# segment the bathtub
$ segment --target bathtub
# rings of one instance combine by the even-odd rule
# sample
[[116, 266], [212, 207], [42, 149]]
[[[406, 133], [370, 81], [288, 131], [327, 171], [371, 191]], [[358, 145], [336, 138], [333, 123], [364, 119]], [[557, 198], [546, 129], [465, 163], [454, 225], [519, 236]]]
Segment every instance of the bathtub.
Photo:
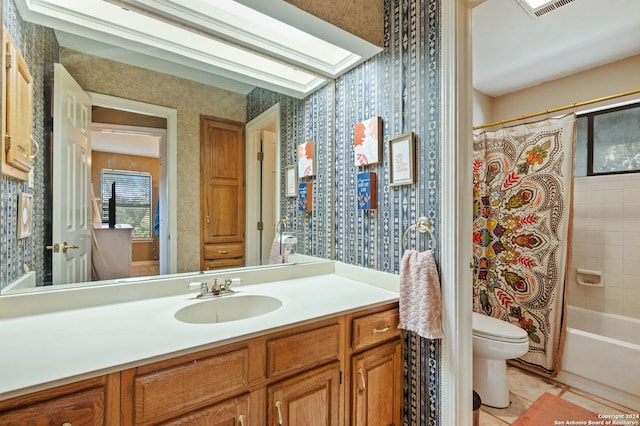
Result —
[[640, 410], [640, 320], [607, 313], [603, 313], [572, 306], [567, 306], [567, 330], [561, 370], [557, 378], [561, 382], [633, 409]]

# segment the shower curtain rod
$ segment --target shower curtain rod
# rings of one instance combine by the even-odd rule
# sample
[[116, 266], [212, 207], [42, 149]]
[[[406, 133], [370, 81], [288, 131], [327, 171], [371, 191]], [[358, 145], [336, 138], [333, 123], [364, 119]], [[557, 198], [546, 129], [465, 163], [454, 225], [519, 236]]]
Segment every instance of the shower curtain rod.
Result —
[[588, 105], [613, 99], [640, 93], [640, 88], [632, 90], [586, 101], [579, 102], [572, 104], [547, 110], [520, 116], [474, 127], [472, 130], [476, 130], [493, 126], [503, 124], [535, 117], [547, 114]]

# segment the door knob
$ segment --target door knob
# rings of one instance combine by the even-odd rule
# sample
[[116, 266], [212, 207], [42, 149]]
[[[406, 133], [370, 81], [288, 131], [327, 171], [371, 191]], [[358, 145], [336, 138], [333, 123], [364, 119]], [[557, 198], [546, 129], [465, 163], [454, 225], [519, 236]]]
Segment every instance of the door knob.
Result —
[[52, 250], [56, 253], [61, 251], [65, 253], [70, 249], [78, 249], [79, 247], [73, 244], [69, 244], [66, 242], [61, 243], [63, 244], [57, 244], [57, 243], [51, 246], [44, 247], [48, 250]]
[[65, 253], [70, 249], [78, 249], [79, 247], [73, 244], [68, 244], [67, 242], [63, 242], [60, 246], [61, 251], [64, 253]]

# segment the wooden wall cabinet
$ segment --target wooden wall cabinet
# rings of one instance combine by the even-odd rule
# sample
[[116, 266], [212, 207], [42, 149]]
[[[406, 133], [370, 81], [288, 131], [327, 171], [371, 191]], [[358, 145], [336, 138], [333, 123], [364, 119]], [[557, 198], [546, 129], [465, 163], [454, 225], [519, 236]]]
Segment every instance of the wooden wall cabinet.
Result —
[[245, 213], [244, 124], [202, 116], [201, 121], [201, 141], [200, 145], [201, 155], [200, 171], [201, 205], [201, 270], [244, 266], [245, 242]]
[[122, 425], [202, 425], [253, 426], [400, 425], [402, 398], [402, 368], [400, 332], [397, 328], [398, 310], [395, 303], [352, 314], [342, 315], [211, 349], [180, 356], [88, 380], [0, 402], [0, 426], [17, 424]]
[[32, 168], [35, 155], [33, 151], [34, 140], [32, 135], [33, 129], [33, 81], [26, 62], [15, 45], [7, 30], [3, 28], [3, 56], [6, 61], [6, 73], [3, 79], [2, 92], [3, 110], [2, 125], [2, 173], [25, 181], [29, 180], [29, 172]]

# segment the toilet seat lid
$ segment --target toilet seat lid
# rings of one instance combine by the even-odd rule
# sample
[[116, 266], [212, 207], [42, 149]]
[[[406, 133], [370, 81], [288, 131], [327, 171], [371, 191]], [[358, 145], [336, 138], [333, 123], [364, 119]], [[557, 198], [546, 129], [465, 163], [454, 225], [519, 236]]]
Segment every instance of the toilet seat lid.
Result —
[[495, 340], [510, 342], [519, 342], [528, 341], [528, 335], [526, 331], [517, 325], [489, 316], [473, 312], [472, 318], [473, 328], [473, 334], [477, 336]]

